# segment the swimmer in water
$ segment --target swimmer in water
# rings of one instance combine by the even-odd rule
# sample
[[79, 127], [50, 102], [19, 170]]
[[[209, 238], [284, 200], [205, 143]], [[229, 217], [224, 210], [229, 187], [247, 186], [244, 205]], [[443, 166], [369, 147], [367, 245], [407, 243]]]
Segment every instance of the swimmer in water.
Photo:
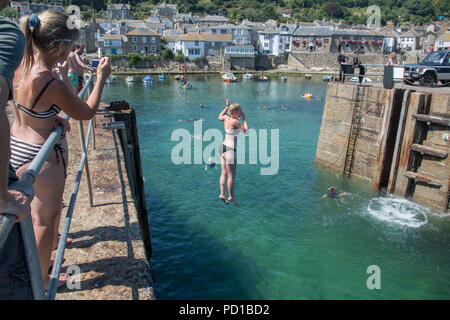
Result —
[[213, 158], [209, 158], [207, 162], [206, 161], [205, 170], [216, 168], [216, 163], [211, 159]]
[[266, 106], [268, 105], [265, 105], [264, 108], [265, 112], [266, 111], [270, 109]]
[[[220, 179], [220, 191], [219, 199], [223, 200], [227, 205], [230, 201], [236, 205], [238, 205], [234, 195], [234, 187], [237, 163], [236, 150], [238, 135], [242, 130], [245, 134], [249, 130], [245, 115], [240, 105], [236, 103], [230, 104], [230, 100], [226, 99], [226, 108], [218, 115], [218, 120], [224, 121], [225, 136], [225, 140], [224, 140], [220, 150], [221, 156], [221, 165], [222, 171]], [[226, 196], [226, 187], [228, 185], [229, 196], [227, 200]], [[243, 124], [239, 123], [239, 119], [243, 120]]]
[[349, 194], [346, 192], [339, 194], [338, 195], [336, 187], [333, 186], [327, 189], [327, 194], [323, 195], [322, 198], [323, 199], [328, 198], [326, 197], [333, 199], [339, 199], [345, 195]]

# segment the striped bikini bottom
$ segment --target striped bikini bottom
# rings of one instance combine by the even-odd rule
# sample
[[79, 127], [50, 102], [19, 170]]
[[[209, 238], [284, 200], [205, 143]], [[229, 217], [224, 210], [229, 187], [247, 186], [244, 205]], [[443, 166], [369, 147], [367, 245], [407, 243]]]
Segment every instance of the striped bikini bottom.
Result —
[[[11, 135], [10, 140], [10, 146], [11, 152], [10, 163], [12, 167], [16, 170], [27, 163], [32, 162], [42, 148], [42, 145], [29, 143], [16, 138]], [[58, 164], [61, 158], [64, 166], [64, 171], [66, 175], [66, 165], [63, 154], [66, 150], [59, 144], [55, 144], [54, 149], [55, 149], [58, 162]]]

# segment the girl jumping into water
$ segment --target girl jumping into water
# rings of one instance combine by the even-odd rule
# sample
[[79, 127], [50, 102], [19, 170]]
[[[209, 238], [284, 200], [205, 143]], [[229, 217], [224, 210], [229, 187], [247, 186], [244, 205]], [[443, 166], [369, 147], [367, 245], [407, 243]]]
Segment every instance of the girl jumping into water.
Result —
[[[222, 171], [220, 179], [220, 188], [221, 192], [219, 196], [227, 205], [230, 201], [236, 205], [239, 205], [234, 196], [234, 186], [236, 170], [236, 148], [238, 135], [242, 131], [247, 134], [248, 130], [248, 125], [246, 121], [245, 114], [243, 113], [240, 105], [236, 103], [230, 104], [230, 100], [226, 99], [226, 108], [219, 114], [218, 118], [220, 121], [224, 121], [225, 138], [220, 150], [221, 156], [221, 167]], [[227, 201], [226, 194], [226, 185], [228, 185], [229, 196]], [[239, 118], [243, 121], [243, 125], [239, 122]]]

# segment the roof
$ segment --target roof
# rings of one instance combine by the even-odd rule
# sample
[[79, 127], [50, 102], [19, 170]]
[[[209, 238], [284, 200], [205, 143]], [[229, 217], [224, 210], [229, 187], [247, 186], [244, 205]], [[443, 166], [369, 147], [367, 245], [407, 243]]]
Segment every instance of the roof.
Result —
[[[297, 25], [293, 24], [281, 24], [277, 29], [277, 31], [284, 33], [285, 32], [289, 34], [293, 34], [296, 29], [297, 29]], [[285, 30], [286, 29], [288, 30]]]
[[203, 34], [193, 33], [191, 34], [186, 34], [182, 36], [180, 36], [180, 40], [187, 41], [220, 41], [231, 42], [233, 37], [229, 34]]
[[302, 26], [297, 28], [293, 34], [295, 36], [312, 36], [310, 35], [317, 36], [332, 36], [335, 30], [332, 29], [328, 27], [306, 27]]
[[139, 27], [127, 33], [127, 36], [161, 36], [160, 34], [147, 28], [143, 27]]
[[420, 37], [419, 31], [418, 33], [415, 29], [412, 28], [400, 35], [400, 37]]
[[124, 9], [130, 10], [131, 8], [132, 7], [128, 4], [122, 4], [118, 3], [120, 4], [110, 4], [107, 6], [107, 10], [116, 9], [116, 10], [126, 8]]
[[247, 48], [245, 49], [251, 48], [256, 50], [253, 45], [238, 45], [240, 44], [236, 45], [228, 46], [225, 48]]
[[258, 33], [263, 34], [280, 34], [280, 32], [275, 30], [276, 29], [271, 28], [267, 28], [267, 29], [259, 31], [258, 32]]
[[105, 40], [121, 40], [125, 42], [126, 41], [124, 41], [126, 37], [125, 37], [121, 35], [104, 35], [103, 38]]
[[222, 16], [216, 15], [208, 15], [202, 18], [201, 17], [201, 21], [214, 21], [221, 22], [219, 21], [225, 22], [229, 20], [228, 18]]

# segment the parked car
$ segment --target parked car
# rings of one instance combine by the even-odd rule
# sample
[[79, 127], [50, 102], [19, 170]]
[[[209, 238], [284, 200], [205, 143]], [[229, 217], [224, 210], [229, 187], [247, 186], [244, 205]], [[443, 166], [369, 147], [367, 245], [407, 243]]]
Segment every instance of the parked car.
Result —
[[405, 65], [404, 75], [404, 79], [412, 82], [419, 81], [420, 85], [431, 86], [440, 81], [445, 84], [450, 82], [450, 50], [441, 50], [432, 52], [426, 56], [422, 62], [418, 64], [411, 64]]

